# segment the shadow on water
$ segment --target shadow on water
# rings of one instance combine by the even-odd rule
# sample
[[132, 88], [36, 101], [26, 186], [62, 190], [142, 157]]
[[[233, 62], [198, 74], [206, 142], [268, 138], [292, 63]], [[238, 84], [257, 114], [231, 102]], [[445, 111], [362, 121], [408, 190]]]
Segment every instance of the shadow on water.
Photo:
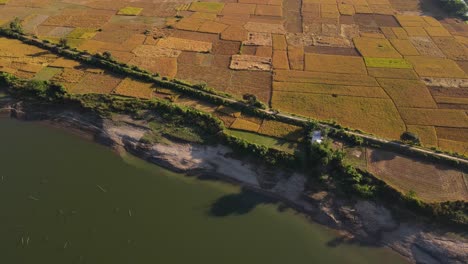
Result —
[[229, 194], [221, 197], [214, 202], [209, 210], [209, 215], [216, 217], [225, 217], [231, 215], [243, 215], [248, 213], [252, 211], [257, 206], [263, 204], [273, 204], [277, 203], [277, 200], [256, 192], [242, 188], [241, 192], [233, 194]]

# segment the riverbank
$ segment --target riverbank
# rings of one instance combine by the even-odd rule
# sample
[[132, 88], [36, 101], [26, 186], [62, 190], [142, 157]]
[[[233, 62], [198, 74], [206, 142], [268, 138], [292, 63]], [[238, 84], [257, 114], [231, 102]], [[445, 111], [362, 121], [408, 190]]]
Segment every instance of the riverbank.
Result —
[[312, 220], [342, 231], [344, 237], [335, 243], [363, 243], [369, 245], [390, 247], [412, 262], [419, 263], [457, 263], [466, 263], [468, 259], [468, 243], [461, 238], [449, 238], [441, 231], [433, 231], [432, 227], [419, 223], [401, 222], [391, 215], [390, 211], [380, 205], [366, 201], [349, 201], [338, 198], [323, 190], [308, 196], [304, 195], [305, 176], [283, 170], [272, 169], [232, 155], [232, 150], [222, 145], [212, 146], [174, 142], [167, 144], [158, 143], [154, 144], [142, 143], [141, 139], [150, 129], [145, 121], [135, 120], [123, 115], [114, 115], [108, 119], [102, 119], [96, 116], [67, 109], [53, 109], [41, 110], [28, 108], [21, 104], [3, 98], [2, 115], [25, 120], [45, 120], [60, 127], [84, 132], [98, 142], [119, 151], [127, 151], [139, 157], [172, 170], [194, 176], [204, 175], [237, 183], [248, 189], [254, 190], [279, 200], [309, 216]]

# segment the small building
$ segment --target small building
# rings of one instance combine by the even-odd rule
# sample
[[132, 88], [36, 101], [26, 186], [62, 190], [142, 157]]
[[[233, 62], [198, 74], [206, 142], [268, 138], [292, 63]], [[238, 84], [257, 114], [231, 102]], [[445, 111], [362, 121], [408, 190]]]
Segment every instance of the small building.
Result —
[[323, 140], [323, 138], [320, 130], [316, 130], [311, 133], [311, 143], [316, 143], [321, 144]]

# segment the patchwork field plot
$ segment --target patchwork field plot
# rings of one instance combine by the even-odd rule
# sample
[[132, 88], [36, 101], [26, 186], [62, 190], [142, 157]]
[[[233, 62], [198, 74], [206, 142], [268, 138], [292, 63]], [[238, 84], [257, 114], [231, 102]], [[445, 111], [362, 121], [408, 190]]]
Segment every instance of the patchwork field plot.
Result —
[[279, 92], [273, 92], [272, 104], [275, 108], [289, 113], [294, 112], [306, 116], [327, 120], [334, 120], [343, 125], [361, 130], [370, 133], [375, 133], [390, 138], [398, 138], [406, 130], [405, 125], [392, 101], [388, 99], [355, 97], [347, 96], [337, 96], [320, 94]]
[[[403, 131], [410, 131], [419, 135], [423, 145], [454, 149], [457, 142], [463, 145], [468, 140], [459, 133], [447, 138], [433, 132], [443, 128], [467, 129], [468, 93], [464, 92], [468, 86], [468, 25], [456, 19], [438, 20], [432, 17], [416, 15], [424, 12], [415, 1], [389, 0], [310, 0], [295, 3], [278, 0], [188, 1], [74, 1], [10, 1], [0, 6], [0, 24], [7, 24], [16, 17], [21, 18], [24, 31], [56, 43], [65, 38], [70, 46], [93, 53], [110, 52], [117, 61], [139, 67], [168, 78], [176, 78], [196, 84], [205, 84], [210, 88], [241, 98], [246, 94], [252, 94], [271, 107], [307, 117], [335, 120], [343, 125], [392, 139], [399, 139]], [[96, 92], [150, 98], [155, 94], [152, 87], [123, 77], [108, 78], [106, 73], [95, 71], [76, 62], [47, 54], [42, 50], [13, 41], [0, 39], [0, 69], [20, 76], [61, 82], [71, 91], [79, 93]], [[219, 114], [227, 125], [241, 128], [253, 120]], [[259, 126], [249, 130], [263, 133], [265, 124], [254, 123]], [[270, 136], [278, 137], [274, 132]]]
[[418, 197], [424, 201], [431, 202], [451, 200], [464, 200], [468, 199], [468, 190], [465, 184], [462, 172], [448, 168], [441, 170], [437, 170], [433, 164], [414, 160], [403, 156], [396, 156], [392, 153], [379, 150], [368, 149], [367, 154], [367, 167], [369, 171], [373, 173], [398, 190], [404, 193], [408, 193], [410, 191], [414, 191]]

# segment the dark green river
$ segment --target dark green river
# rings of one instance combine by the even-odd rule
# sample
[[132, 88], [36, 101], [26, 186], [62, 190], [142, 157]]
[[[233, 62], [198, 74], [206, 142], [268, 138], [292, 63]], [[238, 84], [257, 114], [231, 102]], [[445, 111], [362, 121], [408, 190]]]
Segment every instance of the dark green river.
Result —
[[57, 264], [80, 263], [112, 264], [127, 263], [143, 264], [148, 263], [196, 263], [211, 264], [248, 263], [289, 264], [312, 263], [405, 263], [398, 255], [386, 249], [337, 243], [337, 234], [333, 231], [313, 223], [291, 210], [279, 211], [278, 205], [256, 194], [241, 191], [238, 187], [226, 183], [195, 179], [171, 172], [132, 157], [120, 157], [104, 147], [66, 132], [35, 123], [26, 123], [8, 119], [0, 119], [0, 262], [7, 264]]

